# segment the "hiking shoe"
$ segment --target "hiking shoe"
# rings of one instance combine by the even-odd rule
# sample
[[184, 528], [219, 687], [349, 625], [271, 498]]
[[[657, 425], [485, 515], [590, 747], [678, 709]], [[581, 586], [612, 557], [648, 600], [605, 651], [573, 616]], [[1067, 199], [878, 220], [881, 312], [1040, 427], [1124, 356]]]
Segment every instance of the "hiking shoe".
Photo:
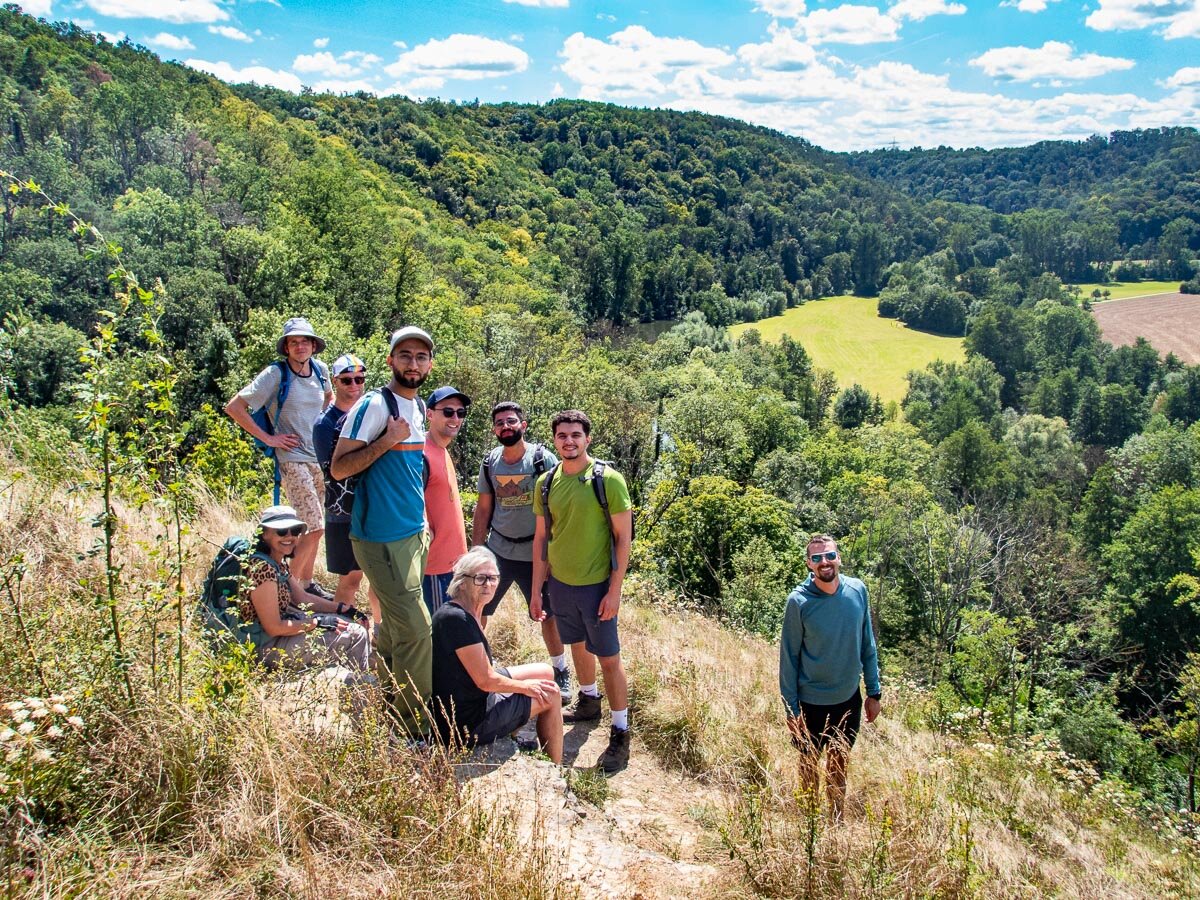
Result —
[[330, 592], [322, 585], [314, 580], [307, 585], [304, 590], [308, 593], [326, 600], [334, 600], [334, 594]]
[[630, 730], [612, 727], [610, 731], [610, 738], [608, 746], [598, 759], [596, 767], [606, 774], [614, 774], [627, 767], [630, 753]]
[[568, 668], [561, 668], [553, 667], [554, 679], [558, 686], [562, 699], [564, 703], [571, 700], [571, 674]]
[[601, 716], [601, 697], [592, 697], [579, 692], [577, 696], [575, 702], [563, 711], [563, 722], [582, 722], [599, 720]]

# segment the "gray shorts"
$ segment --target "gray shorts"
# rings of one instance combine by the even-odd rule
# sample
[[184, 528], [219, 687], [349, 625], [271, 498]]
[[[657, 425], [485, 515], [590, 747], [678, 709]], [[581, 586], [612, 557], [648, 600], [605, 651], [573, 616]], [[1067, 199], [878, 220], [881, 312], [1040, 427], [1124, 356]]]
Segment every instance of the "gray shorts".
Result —
[[618, 615], [606, 621], [601, 621], [598, 616], [598, 608], [609, 587], [609, 581], [591, 585], [581, 586], [568, 585], [549, 577], [548, 601], [558, 623], [559, 635], [565, 645], [584, 642], [587, 650], [598, 657], [611, 657], [619, 654]]

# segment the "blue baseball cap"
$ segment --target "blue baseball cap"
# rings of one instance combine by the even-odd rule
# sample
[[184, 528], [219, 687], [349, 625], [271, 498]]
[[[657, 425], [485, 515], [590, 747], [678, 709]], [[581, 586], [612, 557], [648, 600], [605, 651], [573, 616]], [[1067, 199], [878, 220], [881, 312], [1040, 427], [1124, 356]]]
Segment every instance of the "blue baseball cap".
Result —
[[456, 397], [460, 398], [465, 408], [471, 406], [471, 400], [468, 396], [452, 386], [442, 386], [433, 391], [429, 397], [427, 403], [428, 407], [432, 408], [436, 408], [439, 403], [451, 397]]

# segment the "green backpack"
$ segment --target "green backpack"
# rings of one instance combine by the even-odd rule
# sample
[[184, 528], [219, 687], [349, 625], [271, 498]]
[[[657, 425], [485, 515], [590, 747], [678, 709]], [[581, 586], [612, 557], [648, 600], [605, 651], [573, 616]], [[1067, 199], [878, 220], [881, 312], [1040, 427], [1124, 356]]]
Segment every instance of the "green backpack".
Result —
[[265, 554], [252, 551], [251, 542], [243, 536], [233, 536], [226, 539], [214, 558], [202, 587], [197, 614], [210, 645], [216, 650], [231, 640], [241, 644], [249, 640], [257, 646], [265, 635], [259, 622], [245, 622], [238, 613], [237, 598], [243, 587], [243, 568], [250, 559], [266, 560], [276, 572], [277, 579], [282, 580], [287, 577], [282, 566]]

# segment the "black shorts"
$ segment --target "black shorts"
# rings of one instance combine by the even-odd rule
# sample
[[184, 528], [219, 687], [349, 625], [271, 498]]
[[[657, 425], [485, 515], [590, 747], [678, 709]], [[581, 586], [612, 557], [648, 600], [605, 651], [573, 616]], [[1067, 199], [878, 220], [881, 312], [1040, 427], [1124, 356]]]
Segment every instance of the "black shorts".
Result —
[[325, 526], [325, 536], [326, 569], [333, 574], [344, 575], [359, 571], [360, 567], [355, 558], [350, 540], [350, 522], [330, 522], [326, 521]]
[[560, 638], [567, 645], [584, 642], [587, 651], [599, 657], [611, 657], [619, 654], [618, 620], [619, 615], [602, 622], [598, 614], [599, 605], [609, 588], [609, 581], [591, 585], [579, 586], [566, 585], [550, 576], [548, 596], [556, 616]]
[[[508, 589], [515, 583], [523, 595], [528, 609], [532, 593], [532, 561], [515, 560], [496, 555], [500, 578], [493, 599], [482, 609], [482, 615], [489, 617], [494, 615]], [[543, 610], [549, 620], [553, 615], [546, 600], [547, 585], [543, 584]]]
[[835, 741], [844, 742], [847, 747], [852, 747], [861, 725], [862, 694], [857, 690], [848, 700], [838, 704], [826, 705], [800, 703], [802, 717], [805, 728], [805, 736], [802, 740], [793, 736], [793, 743], [801, 750], [818, 753]]
[[[487, 697], [487, 712], [482, 722], [471, 730], [471, 736], [477, 744], [488, 744], [515, 731], [526, 724], [531, 717], [532, 700], [528, 695], [514, 693], [507, 695], [492, 693]], [[503, 667], [497, 667], [497, 672], [507, 677], [509, 671]]]

